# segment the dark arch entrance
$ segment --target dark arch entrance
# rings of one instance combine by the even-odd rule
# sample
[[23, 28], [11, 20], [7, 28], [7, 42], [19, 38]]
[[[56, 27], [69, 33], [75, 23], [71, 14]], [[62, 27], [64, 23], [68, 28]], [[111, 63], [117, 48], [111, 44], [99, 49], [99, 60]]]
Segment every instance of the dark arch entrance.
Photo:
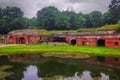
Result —
[[76, 45], [76, 40], [74, 39], [72, 40], [71, 41], [71, 45]]
[[19, 40], [19, 44], [25, 44], [25, 38], [24, 37], [20, 37]]
[[101, 39], [97, 40], [97, 46], [105, 46], [105, 40], [104, 39]]

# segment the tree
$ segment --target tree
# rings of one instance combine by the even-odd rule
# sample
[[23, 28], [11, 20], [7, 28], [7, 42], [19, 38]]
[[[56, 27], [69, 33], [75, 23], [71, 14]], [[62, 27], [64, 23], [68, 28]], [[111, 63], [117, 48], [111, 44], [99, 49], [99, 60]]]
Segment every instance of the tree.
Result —
[[76, 29], [85, 27], [86, 25], [86, 20], [85, 15], [80, 12], [80, 13], [77, 14], [76, 27]]
[[86, 26], [89, 27], [101, 27], [103, 25], [104, 21], [103, 22], [104, 19], [101, 12], [97, 11], [94, 11], [90, 13], [91, 14], [86, 15]]
[[103, 14], [104, 22], [104, 24], [109, 24], [113, 23], [112, 16], [109, 10], [107, 12]]
[[113, 23], [117, 23], [120, 18], [120, 0], [112, 0], [110, 5], [109, 6], [110, 9], [109, 9], [111, 17], [112, 24]]
[[119, 26], [117, 31], [120, 33], [120, 19], [118, 22], [118, 26]]
[[30, 18], [26, 18], [25, 16], [24, 21], [26, 30], [27, 28], [30, 29], [34, 29], [38, 28], [38, 21], [36, 17]]
[[23, 13], [20, 8], [14, 7], [7, 7], [3, 9], [2, 10], [2, 15], [0, 21], [0, 33], [4, 34], [7, 33], [12, 30], [20, 29], [24, 28], [23, 17]]
[[0, 8], [0, 20], [2, 17], [2, 8]]
[[2, 26], [2, 8], [0, 8], [0, 29]]
[[86, 26], [87, 28], [92, 27], [93, 27], [91, 19], [88, 13], [86, 16]]
[[58, 17], [57, 15], [55, 22], [56, 21], [55, 23], [56, 29], [63, 30], [65, 30], [70, 29], [71, 23], [70, 25], [69, 18], [69, 17], [63, 13], [59, 13]]
[[77, 25], [76, 27], [77, 23], [77, 14], [75, 12], [71, 11], [64, 11], [63, 14], [69, 17], [69, 23], [71, 24], [70, 29], [77, 29]]
[[57, 16], [57, 15], [59, 12], [57, 8], [50, 6], [48, 7], [46, 7], [41, 10], [40, 9], [37, 13], [37, 17], [39, 24], [38, 25], [45, 29], [50, 30], [55, 29], [55, 20]]

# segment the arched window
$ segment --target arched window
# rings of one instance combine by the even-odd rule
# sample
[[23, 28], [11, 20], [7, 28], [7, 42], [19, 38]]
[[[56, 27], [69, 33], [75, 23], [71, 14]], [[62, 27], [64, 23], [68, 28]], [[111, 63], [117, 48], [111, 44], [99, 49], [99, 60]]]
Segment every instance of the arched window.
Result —
[[71, 39], [71, 44], [74, 45], [76, 45], [76, 40], [74, 38], [72, 41]]
[[114, 44], [115, 46], [119, 46], [119, 42], [115, 42]]

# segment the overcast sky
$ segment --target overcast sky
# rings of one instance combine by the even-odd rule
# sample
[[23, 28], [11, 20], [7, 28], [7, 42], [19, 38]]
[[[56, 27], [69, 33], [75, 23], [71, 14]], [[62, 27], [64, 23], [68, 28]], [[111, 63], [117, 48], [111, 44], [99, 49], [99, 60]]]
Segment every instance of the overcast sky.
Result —
[[50, 6], [54, 6], [60, 10], [60, 11], [67, 10], [69, 8], [73, 9], [75, 12], [80, 12], [80, 11], [84, 13], [89, 13], [95, 10], [101, 11], [103, 13], [107, 11], [108, 10], [108, 6], [109, 6], [111, 0], [0, 0], [0, 7], [4, 7], [5, 8], [7, 6], [15, 6], [21, 8], [21, 9], [24, 13], [24, 16], [29, 17], [29, 18], [34, 17], [36, 16], [36, 12], [44, 7]]

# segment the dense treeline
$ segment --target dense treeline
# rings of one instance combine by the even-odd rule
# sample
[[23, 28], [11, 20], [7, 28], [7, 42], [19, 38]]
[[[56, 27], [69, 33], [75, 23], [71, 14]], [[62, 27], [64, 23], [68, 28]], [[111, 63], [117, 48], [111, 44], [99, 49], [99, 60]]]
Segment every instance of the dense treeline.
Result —
[[78, 13], [73, 12], [75, 11], [60, 11], [56, 8], [51, 6], [43, 8], [43, 9], [38, 11], [36, 15], [38, 16], [30, 19], [22, 16], [24, 15], [23, 11], [21, 11], [21, 9], [16, 7], [12, 7], [0, 8], [0, 33], [4, 33], [3, 34], [7, 33], [12, 30], [21, 29], [29, 29], [27, 28], [33, 29], [37, 28], [49, 30], [73, 30], [81, 28], [91, 28], [100, 27], [106, 24], [116, 24], [120, 19], [120, 1], [118, 0], [112, 0], [110, 6], [109, 4], [109, 9], [106, 13], [102, 14], [102, 13], [98, 11], [94, 11], [88, 14], [84, 14], [80, 12]]
[[85, 28], [83, 27], [89, 28], [100, 27], [106, 24], [115, 24], [119, 21], [120, 17], [120, 1], [118, 0], [112, 0], [110, 6], [109, 4], [109, 9], [106, 13], [102, 14], [102, 13], [98, 11], [94, 11], [88, 14], [84, 14], [80, 12], [81, 13], [76, 13], [73, 11], [65, 11], [61, 12], [56, 8], [51, 6], [44, 8], [43, 9], [38, 11], [37, 14], [37, 19], [39, 24], [38, 25], [39, 27], [44, 29], [51, 30], [56, 29], [54, 30], [58, 29], [56, 30], [72, 29], [74, 29]]
[[54, 7], [50, 7], [52, 6], [41, 9], [43, 10], [38, 11], [37, 16], [37, 20], [38, 18], [39, 24], [37, 24], [41, 27], [49, 30], [54, 29], [77, 29], [83, 27], [99, 27], [103, 25], [104, 25], [105, 21], [104, 23], [104, 17], [102, 13], [98, 11], [94, 11], [89, 14], [84, 14], [80, 12], [81, 13], [76, 13], [72, 11], [65, 11], [61, 12], [59, 11]]
[[3, 9], [1, 7], [0, 10], [0, 33], [6, 33], [12, 30], [20, 29], [24, 28], [23, 15], [23, 13], [19, 8], [15, 7], [7, 7]]

